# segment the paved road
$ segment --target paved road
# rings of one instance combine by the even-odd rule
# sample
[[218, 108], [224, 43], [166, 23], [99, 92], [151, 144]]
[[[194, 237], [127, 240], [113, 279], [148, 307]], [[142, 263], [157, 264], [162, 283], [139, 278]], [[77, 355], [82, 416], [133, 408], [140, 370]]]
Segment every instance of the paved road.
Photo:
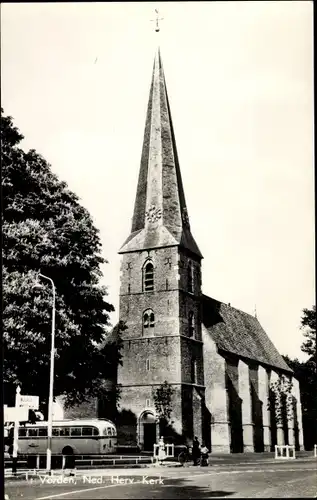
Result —
[[[88, 471], [79, 476], [73, 477], [65, 476], [63, 484], [49, 484], [54, 478], [36, 480], [30, 483], [20, 481], [15, 483], [7, 481], [6, 490], [10, 500], [59, 500], [118, 499], [122, 498], [137, 499], [177, 499], [200, 498], [204, 499], [219, 498], [276, 498], [317, 497], [317, 477], [316, 460], [304, 461], [295, 461], [251, 464], [221, 465], [204, 468], [187, 467], [181, 468], [151, 468], [135, 470], [128, 469], [95, 471]], [[61, 481], [63, 476], [54, 476], [56, 481]]]

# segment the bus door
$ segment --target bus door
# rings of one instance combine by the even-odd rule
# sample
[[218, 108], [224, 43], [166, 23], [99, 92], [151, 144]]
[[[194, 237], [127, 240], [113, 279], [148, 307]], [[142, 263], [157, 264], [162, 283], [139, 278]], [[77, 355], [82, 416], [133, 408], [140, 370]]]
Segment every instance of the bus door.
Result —
[[35, 454], [40, 452], [40, 442], [38, 437], [38, 433], [39, 429], [33, 428], [28, 428], [27, 450], [26, 451], [27, 454]]

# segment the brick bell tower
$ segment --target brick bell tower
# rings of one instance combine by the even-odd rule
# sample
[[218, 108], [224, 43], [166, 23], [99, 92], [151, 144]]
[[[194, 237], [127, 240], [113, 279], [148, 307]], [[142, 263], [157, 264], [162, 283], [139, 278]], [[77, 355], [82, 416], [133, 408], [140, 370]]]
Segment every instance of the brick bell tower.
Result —
[[189, 441], [196, 435], [202, 440], [204, 396], [203, 352], [201, 334], [201, 253], [191, 233], [182, 182], [160, 50], [156, 50], [146, 120], [140, 169], [131, 232], [118, 254], [122, 254], [120, 292], [120, 320], [125, 321], [128, 328], [123, 334], [122, 365], [118, 369], [118, 383], [121, 387], [120, 412], [130, 416], [131, 420], [119, 426], [119, 434], [122, 444], [138, 445], [141, 449], [152, 450], [159, 433], [153, 398], [153, 390], [166, 381], [173, 387], [171, 431], [175, 441]]

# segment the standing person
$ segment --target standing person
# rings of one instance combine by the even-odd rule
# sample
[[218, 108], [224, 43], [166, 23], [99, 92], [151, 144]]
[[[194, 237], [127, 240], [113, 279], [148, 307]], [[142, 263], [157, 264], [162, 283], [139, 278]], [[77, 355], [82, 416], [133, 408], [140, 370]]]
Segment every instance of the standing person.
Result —
[[205, 443], [203, 443], [203, 445], [201, 449], [201, 466], [208, 466], [208, 457], [209, 451], [207, 447], [206, 448]]
[[197, 465], [200, 458], [200, 444], [197, 437], [195, 437], [193, 443], [192, 451], [193, 465], [195, 466]]
[[165, 446], [164, 439], [165, 438], [161, 437], [158, 444], [159, 444], [159, 448], [158, 457], [159, 463], [161, 466], [166, 457]]

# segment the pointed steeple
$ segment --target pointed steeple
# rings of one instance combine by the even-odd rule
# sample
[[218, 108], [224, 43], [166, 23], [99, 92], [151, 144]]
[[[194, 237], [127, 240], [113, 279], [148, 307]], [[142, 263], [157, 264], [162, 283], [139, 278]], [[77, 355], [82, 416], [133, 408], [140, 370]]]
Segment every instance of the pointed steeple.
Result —
[[131, 233], [118, 253], [124, 253], [132, 251], [178, 245], [188, 250], [200, 258], [203, 258], [191, 233], [180, 170], [164, 74], [159, 47], [155, 55], [151, 87], [148, 105], [139, 177], [132, 224]]

